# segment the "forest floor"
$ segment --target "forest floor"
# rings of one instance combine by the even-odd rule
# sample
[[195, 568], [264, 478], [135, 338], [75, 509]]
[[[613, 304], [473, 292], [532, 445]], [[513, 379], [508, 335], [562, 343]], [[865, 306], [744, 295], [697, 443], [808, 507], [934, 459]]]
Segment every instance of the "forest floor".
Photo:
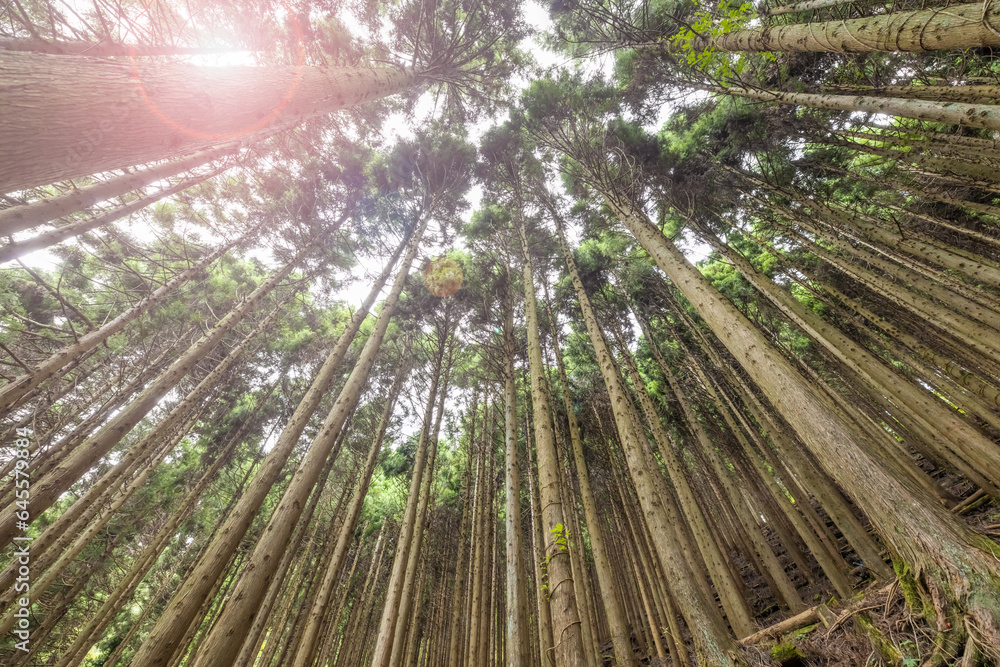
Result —
[[[817, 566], [812, 573], [813, 582], [809, 583], [782, 550], [774, 534], [768, 536], [803, 600], [814, 605], [825, 605], [827, 620], [807, 624], [777, 636], [764, 639], [747, 649], [751, 660], [760, 665], [781, 665], [785, 667], [919, 667], [932, 652], [934, 633], [925, 620], [907, 608], [897, 582], [878, 582], [860, 565], [852, 572], [855, 594], [851, 600], [838, 600]], [[1000, 538], [1000, 504], [984, 496], [974, 495], [974, 487], [967, 482], [935, 469], [932, 474], [946, 490], [960, 500], [954, 505], [968, 520], [973, 528], [995, 539]], [[762, 629], [794, 616], [789, 610], [774, 603], [764, 579], [742, 556], [734, 552], [731, 556], [742, 570], [748, 587], [747, 598]], [[651, 657], [640, 662], [651, 667], [670, 666], [671, 662]], [[856, 562], [855, 554], [845, 548], [843, 553], [848, 562]], [[958, 664], [963, 656], [955, 656], [954, 664]], [[689, 647], [691, 637], [685, 637]]]
[[[843, 601], [828, 597], [825, 604], [837, 618], [829, 626], [823, 622], [807, 625], [755, 646], [762, 653], [768, 653], [773, 662], [788, 667], [802, 666], [811, 667], [918, 667], [933, 651], [934, 631], [924, 619], [907, 608], [897, 582], [874, 582], [862, 567], [858, 567], [853, 574], [856, 595], [852, 600]], [[953, 506], [967, 518], [973, 528], [996, 539], [1000, 534], [1000, 506], [985, 496], [974, 495], [975, 486], [941, 470], [933, 470], [932, 474], [945, 489], [961, 500]], [[815, 599], [832, 594], [819, 583], [800, 590], [804, 600]], [[763, 628], [791, 616], [787, 609], [759, 616]], [[817, 597], [809, 596], [813, 589], [824, 592]], [[957, 655], [952, 662], [957, 666], [963, 656]], [[851, 561], [853, 554], [844, 554]], [[766, 586], [762, 593], [767, 596]]]

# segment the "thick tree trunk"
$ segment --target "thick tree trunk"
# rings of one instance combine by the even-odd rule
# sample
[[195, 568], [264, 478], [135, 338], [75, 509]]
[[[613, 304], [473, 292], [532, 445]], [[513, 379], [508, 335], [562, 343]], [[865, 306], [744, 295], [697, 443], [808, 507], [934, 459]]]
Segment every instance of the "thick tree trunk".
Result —
[[[897, 12], [869, 17], [825, 22], [791, 24], [739, 30], [708, 38], [695, 39], [693, 47], [697, 50], [711, 48], [722, 51], [829, 52], [922, 52], [938, 50], [965, 49], [983, 46], [1000, 46], [1000, 37], [994, 27], [1000, 23], [1000, 8], [974, 3], [927, 9]], [[672, 52], [677, 47], [666, 47]]]
[[0, 153], [6, 157], [0, 168], [0, 193], [159, 160], [241, 138], [263, 129], [286, 126], [319, 115], [406, 90], [421, 81], [417, 73], [399, 68], [335, 68], [315, 66], [233, 67], [208, 68], [176, 63], [98, 61], [78, 56], [57, 56], [0, 51]]
[[823, 403], [816, 391], [774, 347], [706, 280], [641, 212], [613, 195], [605, 197], [620, 219], [698, 312], [791, 425], [826, 470], [845, 489], [870, 518], [897, 561], [897, 569], [914, 596], [918, 594], [938, 620], [940, 630], [947, 630], [945, 623], [952, 623], [952, 634], [947, 643], [963, 638], [966, 621], [976, 625], [976, 640], [992, 646], [1000, 642], [1000, 593], [996, 584], [1000, 574], [996, 553], [1000, 548], [972, 530], [953, 515], [927, 498], [888, 461], [877, 461], [867, 454], [867, 444], [857, 431]]

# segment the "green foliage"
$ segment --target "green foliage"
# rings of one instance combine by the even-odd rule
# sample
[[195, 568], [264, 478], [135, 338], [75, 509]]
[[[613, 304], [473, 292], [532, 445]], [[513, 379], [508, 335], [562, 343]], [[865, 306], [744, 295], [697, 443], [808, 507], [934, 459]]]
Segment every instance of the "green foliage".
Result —
[[[669, 42], [673, 51], [681, 53], [687, 65], [716, 79], [724, 79], [742, 75], [748, 64], [748, 58], [744, 55], [718, 51], [711, 43], [714, 38], [746, 27], [755, 14], [753, 3], [747, 2], [737, 5], [726, 0], [722, 0], [714, 11], [704, 11], [696, 14], [672, 36], [662, 39]], [[772, 62], [777, 60], [777, 55], [766, 52], [761, 55]]]

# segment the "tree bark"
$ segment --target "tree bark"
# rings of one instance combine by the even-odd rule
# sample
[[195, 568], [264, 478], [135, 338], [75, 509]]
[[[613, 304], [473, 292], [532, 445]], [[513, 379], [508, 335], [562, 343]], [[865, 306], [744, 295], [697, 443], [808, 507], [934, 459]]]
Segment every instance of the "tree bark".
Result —
[[[295, 257], [263, 283], [240, 304], [224, 317], [205, 335], [193, 345], [123, 410], [92, 436], [75, 448], [73, 452], [60, 462], [42, 479], [33, 484], [28, 512], [32, 516], [38, 516], [91, 467], [111, 450], [155, 405], [164, 395], [202, 359], [213, 350], [227, 333], [289, 274], [300, 261], [311, 252], [322, 237], [317, 236], [297, 253]], [[9, 508], [0, 513], [0, 535], [10, 540], [15, 531], [14, 508]]]
[[518, 227], [524, 263], [525, 309], [534, 429], [538, 464], [538, 485], [541, 507], [541, 519], [549, 584], [548, 594], [552, 619], [553, 647], [556, 667], [575, 667], [585, 662], [579, 614], [566, 541], [568, 537], [559, 490], [559, 463], [550, 419], [551, 405], [547, 390], [542, 359], [531, 257], [523, 226]]
[[996, 558], [997, 546], [976, 533], [943, 508], [930, 501], [888, 461], [877, 461], [867, 454], [865, 439], [838, 415], [828, 408], [791, 364], [700, 274], [645, 216], [632, 205], [605, 191], [606, 199], [619, 218], [715, 332], [787, 420], [824, 468], [866, 513], [889, 547], [903, 580], [937, 613], [940, 622], [963, 628], [967, 618], [979, 628], [977, 641], [995, 644], [1000, 641], [1000, 598], [995, 582], [1000, 575]]
[[81, 188], [75, 188], [70, 192], [0, 210], [0, 235], [7, 236], [73, 214], [99, 202], [113, 199], [150, 184], [180, 174], [236, 152], [240, 145], [229, 142], [224, 145], [195, 153], [178, 159], [106, 179]]
[[385, 268], [362, 305], [355, 313], [284, 428], [249, 489], [230, 513], [224, 526], [195, 568], [183, 582], [159, 620], [136, 655], [134, 663], [158, 667], [166, 665], [177, 648], [179, 639], [198, 612], [199, 608], [226, 567], [281, 471], [313, 413], [333, 382], [337, 368], [343, 360], [361, 325], [378, 296], [405, 245], [410, 242], [408, 237], [403, 242]]
[[616, 662], [622, 667], [638, 667], [638, 662], [631, 645], [630, 633], [614, 581], [591, 485], [579, 432], [579, 428], [571, 401], [568, 382], [558, 337], [558, 324], [551, 310], [546, 288], [546, 307], [551, 328], [550, 332], [567, 415], [572, 450], [591, 547], [593, 552], [599, 587], [608, 618]]
[[504, 412], [505, 422], [504, 440], [505, 448], [505, 485], [506, 507], [505, 517], [506, 555], [506, 601], [507, 607], [506, 634], [507, 667], [527, 667], [527, 624], [525, 614], [527, 607], [524, 578], [525, 574], [522, 553], [521, 498], [520, 475], [518, 459], [517, 399], [515, 390], [514, 363], [515, 346], [513, 312], [514, 305], [509, 271], [508, 270], [505, 291], [503, 337]]
[[97, 61], [79, 56], [57, 56], [0, 51], [0, 70], [4, 73], [0, 90], [0, 152], [6, 159], [0, 167], [0, 192], [7, 192], [177, 156], [184, 152], [208, 148], [268, 128], [278, 127], [396, 93], [419, 84], [419, 74], [402, 68], [337, 68], [314, 66], [233, 67], [207, 68], [177, 63]]
[[649, 468], [636, 424], [632, 422], [630, 414], [621, 407], [629, 401], [602, 334], [598, 326], [562, 229], [560, 220], [556, 216], [556, 226], [565, 261], [575, 289], [592, 344], [595, 350], [604, 381], [610, 395], [616, 424], [622, 439], [623, 449], [645, 519], [649, 524], [658, 556], [678, 596], [686, 602], [683, 612], [692, 636], [699, 662], [726, 667], [745, 664], [732, 638], [714, 607], [714, 601], [709, 601], [694, 583], [694, 579], [680, 553], [679, 544], [669, 542], [669, 535], [674, 532], [667, 517], [667, 512], [651, 477], [660, 472]]
[[195, 186], [222, 172], [224, 168], [220, 167], [204, 174], [185, 179], [175, 185], [164, 188], [152, 194], [142, 196], [132, 201], [103, 213], [64, 225], [31, 238], [10, 243], [0, 248], [0, 263], [20, 258], [26, 254], [58, 244], [67, 239], [76, 237], [93, 230], [102, 227], [144, 208], [162, 199]]
[[[862, 18], [810, 23], [802, 23], [738, 30], [713, 37], [700, 37], [693, 42], [696, 50], [711, 48], [723, 51], [829, 52], [924, 52], [937, 50], [966, 49], [981, 46], [1000, 46], [1000, 37], [994, 27], [1000, 23], [1000, 9], [978, 3], [969, 3], [936, 8], [898, 12]], [[676, 52], [676, 47], [668, 46], [666, 50]]]
[[252, 622], [280, 559], [278, 555], [285, 548], [307, 498], [348, 417], [354, 410], [383, 340], [430, 216], [427, 210], [418, 223], [419, 229], [412, 235], [399, 272], [359, 358], [319, 432], [296, 471], [249, 559], [247, 569], [234, 590], [216, 625], [209, 634], [193, 663], [193, 667], [231, 665], [238, 655], [241, 644]]
[[341, 576], [368, 488], [383, 442], [402, 383], [409, 371], [409, 350], [411, 339], [408, 338], [394, 379], [388, 393], [382, 414], [348, 510], [340, 529], [332, 557], [324, 575], [318, 594], [314, 597], [305, 628], [302, 633], [292, 667], [305, 667], [312, 664], [321, 624], [335, 586]]

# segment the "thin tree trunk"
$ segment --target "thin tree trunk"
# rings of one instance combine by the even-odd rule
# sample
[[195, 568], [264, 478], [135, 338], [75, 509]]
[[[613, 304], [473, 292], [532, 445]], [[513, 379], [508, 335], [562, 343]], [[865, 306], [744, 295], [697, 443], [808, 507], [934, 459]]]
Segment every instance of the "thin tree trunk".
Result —
[[306, 425], [335, 378], [335, 374], [368, 312], [378, 296], [405, 245], [410, 242], [408, 237], [397, 249], [361, 306], [355, 313], [295, 410], [247, 492], [228, 516], [225, 526], [191, 574], [186, 578], [137, 654], [138, 664], [154, 667], [163, 667], [176, 649], [178, 638], [188, 626], [236, 550], [299, 439]]
[[444, 360], [447, 331], [441, 336], [439, 330], [438, 343], [421, 429], [411, 476], [409, 492], [402, 522], [400, 535], [395, 553], [373, 658], [371, 667], [388, 667], [392, 655], [396, 626], [399, 621], [399, 606], [404, 594], [404, 588], [413, 584], [406, 577], [411, 552], [414, 548], [415, 537], [418, 544], [422, 533], [422, 516], [420, 512], [423, 498], [422, 487], [425, 474], [430, 478], [429, 465], [433, 464], [436, 443], [431, 443], [432, 421]]
[[571, 444], [590, 542], [594, 557], [598, 581], [610, 628], [612, 641], [617, 662], [622, 667], [639, 667], [631, 646], [630, 633], [623, 614], [622, 605], [615, 587], [596, 504], [594, 498], [579, 432], [579, 428], [571, 402], [567, 378], [558, 337], [558, 324], [551, 310], [546, 287], [546, 307], [551, 329], [554, 353], [563, 394], [565, 408], [568, 418]]
[[650, 470], [638, 431], [629, 414], [621, 408], [629, 401], [598, 326], [561, 228], [561, 221], [556, 217], [557, 232], [564, 256], [605, 383], [611, 397], [613, 412], [642, 510], [654, 539], [658, 556], [680, 598], [687, 602], [683, 612], [692, 635], [699, 661], [723, 667], [746, 664], [738, 654], [736, 645], [715, 609], [714, 603], [705, 598], [700, 588], [692, 584], [693, 577], [684, 560], [679, 558], [680, 546], [667, 538], [672, 532], [665, 505], [666, 500], [660, 498], [651, 476], [659, 471]]
[[523, 227], [518, 225], [524, 263], [525, 316], [526, 320], [534, 429], [538, 463], [539, 489], [544, 547], [549, 585], [548, 594], [552, 619], [553, 645], [556, 667], [575, 667], [585, 663], [584, 651], [568, 549], [565, 521], [559, 490], [559, 463], [550, 421], [551, 405], [546, 386], [540, 343], [532, 264], [529, 249]]
[[506, 554], [506, 602], [507, 606], [506, 637], [507, 667], [527, 667], [527, 623], [525, 615], [527, 607], [522, 556], [521, 496], [520, 475], [518, 460], [517, 400], [515, 386], [514, 367], [515, 341], [514, 334], [512, 286], [508, 270], [505, 291], [503, 337], [504, 374], [505, 446], [505, 486], [506, 508], [505, 516]]
[[288, 541], [308, 496], [348, 417], [354, 410], [383, 340], [430, 216], [425, 214], [418, 223], [419, 228], [411, 238], [398, 275], [359, 358], [319, 432], [293, 476], [292, 480], [270, 518], [267, 528], [249, 558], [248, 572], [240, 580], [216, 626], [208, 636], [192, 665], [198, 667], [229, 665], [236, 659], [243, 640], [280, 560], [278, 556], [288, 545]]
[[[444, 411], [444, 404], [448, 393], [453, 357], [452, 341], [441, 379], [436, 418], [427, 435], [429, 442], [429, 449], [427, 465], [424, 472], [415, 519], [412, 540], [406, 564], [404, 582], [398, 604], [397, 619], [389, 662], [389, 667], [400, 667], [404, 652], [407, 628], [405, 621], [410, 619], [415, 597], [421, 595], [420, 588], [416, 587], [422, 554], [425, 550], [423, 546], [428, 509], [432, 501], [433, 482], [439, 442], [440, 427]], [[438, 343], [443, 349], [449, 337], [448, 327], [445, 323], [443, 334], [438, 338]], [[441, 373], [440, 363], [437, 371]]]
[[[0, 210], [0, 235], [6, 236], [73, 214], [99, 202], [113, 199], [150, 184], [202, 166], [214, 160], [230, 155], [239, 149], [239, 144], [229, 142], [224, 145], [122, 175], [114, 176], [81, 188], [75, 188], [70, 192]], [[95, 118], [107, 119], [107, 112], [105, 108]]]
[[[978, 128], [1000, 129], [1000, 109], [993, 105], [906, 99], [888, 97], [843, 95], [791, 92], [732, 86], [728, 87], [704, 86], [708, 91], [764, 102], [774, 102], [787, 105], [835, 110], [877, 113], [920, 120]], [[976, 4], [963, 6], [974, 7], [981, 13], [983, 6]], [[1000, 37], [995, 38], [1000, 46]]]
[[110, 210], [79, 221], [75, 221], [34, 237], [10, 243], [0, 247], [0, 263], [13, 260], [35, 251], [49, 247], [111, 223], [146, 207], [164, 198], [198, 185], [223, 171], [226, 167], [218, 167], [203, 174], [184, 179], [175, 185], [164, 188], [154, 193], [142, 196], [132, 201]]
[[31, 373], [20, 376], [7, 384], [0, 391], [0, 415], [13, 409], [26, 394], [63, 368], [94, 348], [114, 334], [124, 329], [126, 325], [161, 303], [179, 287], [200, 274], [217, 259], [239, 243], [253, 235], [261, 227], [258, 226], [238, 239], [224, 244], [198, 262], [178, 274], [166, 283], [104, 325], [82, 336], [72, 344], [62, 348], [34, 367]]
[[334, 588], [340, 578], [373, 472], [376, 464], [398, 395], [409, 369], [409, 350], [411, 339], [408, 338], [394, 379], [387, 396], [385, 405], [361, 475], [354, 493], [346, 516], [339, 533], [334, 551], [318, 593], [314, 598], [307, 622], [300, 640], [292, 667], [304, 667], [312, 664], [321, 623]]
[[[213, 350], [227, 333], [288, 275], [301, 260], [311, 252], [321, 237], [317, 237], [298, 252], [294, 258], [262, 284], [240, 304], [218, 322], [212, 329], [193, 345], [123, 410], [58, 464], [43, 478], [33, 483], [28, 512], [32, 516], [38, 516], [89, 469], [112, 449], [155, 405], [182, 378], [202, 359]], [[0, 535], [10, 539], [15, 532], [14, 507], [0, 512]]]
[[856, 2], [858, 0], [805, 0], [803, 1], [772, 8], [767, 8], [761, 11], [760, 16], [765, 17], [776, 16], [786, 14], [803, 12], [818, 9], [824, 9], [832, 7], [837, 7]]

